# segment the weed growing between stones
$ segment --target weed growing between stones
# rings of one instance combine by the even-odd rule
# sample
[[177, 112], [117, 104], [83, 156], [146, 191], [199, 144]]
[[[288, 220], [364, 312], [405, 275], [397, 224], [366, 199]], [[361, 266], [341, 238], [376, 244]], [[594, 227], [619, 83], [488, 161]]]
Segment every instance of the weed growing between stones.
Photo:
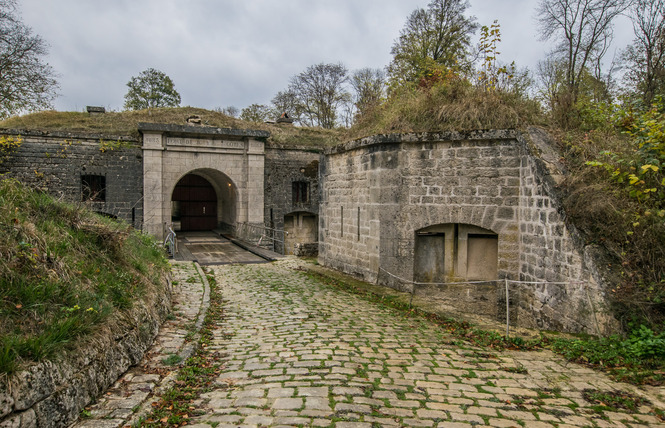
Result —
[[519, 367], [501, 367], [501, 370], [511, 373], [524, 374], [528, 374], [528, 373], [527, 369], [522, 366], [517, 366]]
[[[198, 349], [193, 356], [188, 359], [183, 368], [179, 371], [174, 385], [161, 396], [159, 401], [154, 403], [152, 412], [137, 425], [137, 427], [173, 427], [186, 425], [189, 419], [197, 414], [195, 408], [191, 403], [203, 393], [211, 390], [214, 381], [221, 371], [220, 354], [208, 350], [209, 345], [213, 339], [213, 331], [217, 328], [216, 321], [221, 319], [223, 310], [221, 294], [212, 275], [206, 275], [210, 285], [210, 304], [201, 329]], [[221, 388], [218, 384], [216, 388]]]
[[[617, 336], [602, 338], [587, 337], [580, 339], [554, 338], [543, 335], [536, 339], [528, 340], [518, 337], [507, 337], [495, 331], [487, 331], [476, 328], [468, 322], [451, 319], [427, 312], [415, 307], [410, 307], [408, 303], [396, 296], [381, 295], [366, 288], [357, 280], [343, 280], [315, 270], [304, 268], [302, 274], [323, 284], [354, 294], [379, 305], [400, 311], [405, 318], [420, 318], [425, 319], [441, 327], [444, 332], [455, 338], [447, 340], [447, 344], [465, 349], [470, 344], [498, 350], [508, 349], [523, 350], [535, 350], [546, 348], [563, 355], [566, 359], [605, 371], [615, 379], [639, 385], [648, 384], [656, 386], [665, 384], [665, 354], [662, 349], [663, 334], [657, 336], [647, 329], [642, 335], [646, 336], [651, 333], [647, 340], [641, 337], [623, 339]], [[523, 373], [519, 367], [505, 370], [517, 373]]]
[[624, 410], [634, 412], [640, 407], [644, 405], [650, 405], [651, 403], [647, 400], [624, 391], [601, 391], [589, 389], [586, 389], [581, 392], [583, 397], [588, 403], [597, 404], [592, 408], [596, 411], [601, 411], [605, 410], [614, 411]]
[[179, 364], [182, 360], [182, 359], [183, 358], [176, 354], [169, 354], [167, 358], [162, 359], [162, 363], [168, 366], [171, 366]]

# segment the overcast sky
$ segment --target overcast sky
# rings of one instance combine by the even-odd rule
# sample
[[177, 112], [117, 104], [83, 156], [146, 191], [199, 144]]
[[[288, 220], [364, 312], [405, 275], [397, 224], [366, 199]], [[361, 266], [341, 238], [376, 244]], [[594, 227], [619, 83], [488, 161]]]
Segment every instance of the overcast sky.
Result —
[[[211, 109], [233, 105], [241, 109], [253, 103], [268, 104], [275, 94], [288, 86], [289, 78], [313, 64], [342, 62], [350, 71], [364, 67], [383, 68], [391, 61], [390, 49], [411, 11], [427, 5], [428, 0], [114, 0], [18, 0], [23, 20], [50, 45], [48, 61], [59, 76], [60, 90], [54, 108], [64, 111], [83, 111], [87, 105], [103, 106], [110, 110], [122, 110], [128, 80], [147, 68], [156, 68], [170, 76], [182, 98], [182, 104]], [[470, 0], [471, 7], [466, 14], [476, 16], [479, 25], [489, 25], [497, 18], [501, 26], [500, 59], [508, 63], [514, 60], [519, 67], [534, 68], [538, 60], [546, 58], [550, 46], [538, 40], [535, 21], [536, 0]], [[632, 27], [625, 20], [618, 23], [615, 45], [620, 50], [632, 40]]]

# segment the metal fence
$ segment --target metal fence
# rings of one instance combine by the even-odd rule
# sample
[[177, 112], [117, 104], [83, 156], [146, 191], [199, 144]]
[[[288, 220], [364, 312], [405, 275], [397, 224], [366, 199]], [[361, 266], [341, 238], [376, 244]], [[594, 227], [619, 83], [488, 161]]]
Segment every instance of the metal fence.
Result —
[[[395, 275], [379, 267], [379, 274], [378, 281], [389, 283], [396, 288], [411, 294], [410, 301], [411, 305], [415, 296], [422, 297], [442, 308], [450, 308], [452, 312], [462, 313], [491, 318], [500, 322], [505, 322], [506, 328], [506, 335], [509, 335], [511, 326], [520, 325], [534, 327], [520, 320], [520, 315], [529, 315], [530, 320], [534, 319], [534, 313], [527, 314], [523, 309], [527, 300], [537, 300], [537, 294], [550, 294], [570, 295], [576, 292], [593, 314], [596, 332], [600, 334], [600, 329], [597, 319], [597, 309], [593, 302], [589, 293], [589, 285], [587, 281], [550, 282], [522, 281], [506, 279], [478, 281], [435, 282], [430, 283], [411, 281]], [[552, 311], [557, 311], [557, 307], [552, 307]], [[559, 309], [559, 316], [564, 316]], [[543, 307], [549, 303], [542, 302]]]
[[243, 222], [236, 222], [235, 233], [237, 238], [262, 248], [265, 248], [284, 255], [285, 238], [289, 233], [279, 229], [266, 227], [262, 225], [256, 225]]

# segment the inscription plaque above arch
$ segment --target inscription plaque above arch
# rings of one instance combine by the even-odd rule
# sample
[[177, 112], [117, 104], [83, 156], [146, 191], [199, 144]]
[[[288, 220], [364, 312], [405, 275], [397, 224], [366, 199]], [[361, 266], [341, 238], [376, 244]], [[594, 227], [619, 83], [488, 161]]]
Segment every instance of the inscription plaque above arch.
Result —
[[[246, 222], [256, 224], [263, 224], [264, 194], [264, 142], [270, 135], [267, 131], [227, 129], [201, 126], [191, 126], [139, 123], [139, 131], [143, 134], [144, 202], [144, 230], [158, 237], [163, 238], [172, 221], [171, 197], [178, 181], [185, 175], [194, 170], [207, 170], [218, 171], [228, 178], [235, 186], [236, 198], [234, 202], [235, 213], [227, 215], [238, 222]], [[231, 229], [236, 225], [228, 225]]]

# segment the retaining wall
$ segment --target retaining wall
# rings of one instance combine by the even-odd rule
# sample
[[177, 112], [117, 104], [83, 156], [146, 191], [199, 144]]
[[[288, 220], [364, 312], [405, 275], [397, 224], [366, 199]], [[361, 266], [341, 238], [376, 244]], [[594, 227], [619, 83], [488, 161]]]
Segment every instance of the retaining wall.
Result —
[[77, 418], [81, 409], [105, 391], [131, 366], [140, 362], [143, 355], [152, 343], [170, 308], [170, 295], [164, 278], [164, 285], [123, 315], [108, 321], [101, 330], [58, 359], [35, 364], [0, 383], [0, 428], [46, 428], [67, 426]]
[[[534, 129], [524, 134], [513, 130], [381, 135], [354, 141], [328, 150], [321, 167], [322, 193], [319, 235], [319, 260], [322, 264], [360, 277], [366, 280], [409, 291], [413, 291], [424, 263], [419, 259], [417, 243], [421, 235], [446, 235], [445, 249], [441, 245], [441, 264], [454, 266], [440, 282], [456, 282], [472, 279], [473, 271], [484, 267], [471, 265], [474, 257], [482, 263], [486, 255], [475, 256], [470, 237], [484, 238], [494, 245], [496, 272], [491, 279], [538, 282], [566, 282], [564, 285], [520, 285], [520, 294], [510, 297], [520, 325], [575, 332], [605, 333], [617, 326], [606, 310], [605, 292], [591, 260], [585, 256], [585, 247], [567, 224], [555, 191], [556, 181], [546, 162], [533, 154], [537, 149], [533, 137], [543, 147], [543, 134]], [[505, 292], [501, 292], [500, 281], [496, 281], [492, 293], [472, 285], [464, 292], [448, 287], [421, 287], [421, 291], [455, 302], [472, 312], [481, 307], [495, 308], [490, 315], [505, 316]], [[456, 236], [451, 243], [448, 231], [454, 228]]]

